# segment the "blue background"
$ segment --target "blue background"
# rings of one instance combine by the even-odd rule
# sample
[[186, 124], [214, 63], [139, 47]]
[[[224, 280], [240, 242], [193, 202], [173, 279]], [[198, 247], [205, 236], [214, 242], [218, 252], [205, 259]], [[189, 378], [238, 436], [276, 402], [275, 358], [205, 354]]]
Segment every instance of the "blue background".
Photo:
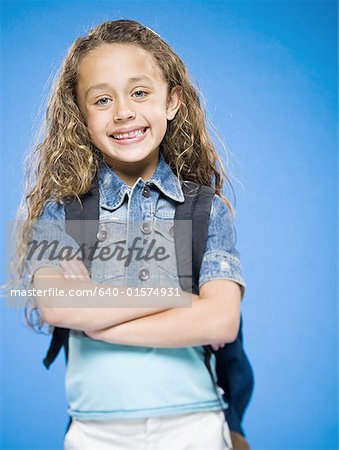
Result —
[[[13, 219], [22, 192], [23, 154], [33, 143], [34, 131], [39, 123], [39, 109], [48, 90], [50, 80], [75, 38], [102, 21], [123, 18], [136, 19], [151, 27], [170, 43], [185, 62], [195, 81], [204, 93], [210, 117], [230, 149], [229, 168], [236, 193], [238, 246], [248, 287], [243, 306], [246, 348], [255, 371], [256, 388], [244, 423], [252, 449], [337, 449], [336, 238], [337, 3], [333, 1], [229, 1], [163, 1], [21, 2], [2, 2], [1, 149], [2, 193], [1, 212], [2, 222]], [[61, 357], [49, 372], [41, 364], [49, 339], [24, 328], [22, 314], [3, 307], [1, 311], [1, 399], [2, 449], [61, 449], [66, 419], [66, 404], [64, 392], [64, 361]]]

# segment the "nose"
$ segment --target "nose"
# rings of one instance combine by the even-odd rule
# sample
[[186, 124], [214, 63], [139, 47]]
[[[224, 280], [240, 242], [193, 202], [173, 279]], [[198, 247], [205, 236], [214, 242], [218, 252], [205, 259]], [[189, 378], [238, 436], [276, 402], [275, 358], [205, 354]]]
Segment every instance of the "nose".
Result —
[[135, 112], [130, 103], [125, 99], [120, 98], [116, 100], [116, 102], [114, 110], [114, 121], [118, 122], [134, 118], [135, 116]]

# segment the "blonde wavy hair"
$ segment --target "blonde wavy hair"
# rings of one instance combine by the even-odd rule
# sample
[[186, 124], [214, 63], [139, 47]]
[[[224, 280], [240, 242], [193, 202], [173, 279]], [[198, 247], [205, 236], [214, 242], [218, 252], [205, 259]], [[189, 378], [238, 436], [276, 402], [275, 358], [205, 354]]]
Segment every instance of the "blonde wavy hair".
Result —
[[[194, 86], [183, 62], [174, 51], [159, 35], [149, 28], [133, 20], [114, 20], [102, 23], [91, 30], [86, 36], [76, 39], [67, 54], [52, 89], [42, 127], [45, 136], [30, 155], [26, 178], [26, 194], [20, 207], [18, 217], [23, 223], [17, 245], [17, 258], [14, 264], [19, 280], [25, 270], [25, 257], [28, 241], [34, 221], [39, 217], [46, 202], [51, 200], [61, 202], [63, 198], [75, 196], [79, 197], [89, 190], [102, 159], [101, 153], [91, 141], [88, 129], [76, 101], [76, 89], [79, 65], [83, 57], [103, 44], [132, 44], [142, 48], [151, 54], [168, 84], [168, 93], [174, 86], [182, 86], [182, 103], [174, 119], [168, 123], [167, 131], [160, 147], [166, 161], [180, 180], [190, 181], [212, 187], [234, 213], [231, 203], [223, 195], [223, 186], [226, 180], [234, 193], [231, 183], [227, 177], [221, 160], [206, 129], [207, 122], [216, 131], [207, 117], [199, 97], [198, 91]], [[33, 327], [32, 312], [38, 310], [28, 302], [25, 311], [28, 324]]]

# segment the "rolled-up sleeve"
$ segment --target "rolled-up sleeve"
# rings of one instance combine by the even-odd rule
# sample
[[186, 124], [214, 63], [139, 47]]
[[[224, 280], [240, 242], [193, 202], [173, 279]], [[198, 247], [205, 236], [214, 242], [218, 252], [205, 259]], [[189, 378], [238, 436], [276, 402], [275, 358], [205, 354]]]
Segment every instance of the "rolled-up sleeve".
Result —
[[219, 196], [215, 195], [213, 201], [210, 217], [208, 231], [208, 236], [204, 255], [200, 271], [199, 280], [199, 289], [208, 281], [219, 279], [225, 279], [237, 282], [241, 288], [241, 300], [245, 294], [246, 284], [244, 280], [242, 267], [239, 253], [236, 249], [236, 232], [233, 219], [229, 208]]

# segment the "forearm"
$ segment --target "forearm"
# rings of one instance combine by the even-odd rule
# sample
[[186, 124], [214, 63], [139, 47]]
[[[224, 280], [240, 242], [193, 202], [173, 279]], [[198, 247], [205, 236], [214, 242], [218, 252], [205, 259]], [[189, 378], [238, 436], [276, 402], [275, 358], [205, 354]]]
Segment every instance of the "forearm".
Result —
[[227, 321], [223, 322], [220, 315], [223, 311], [224, 302], [217, 299], [205, 301], [196, 295], [192, 295], [192, 308], [175, 308], [146, 317], [141, 318], [102, 330], [87, 334], [94, 339], [101, 340], [111, 343], [139, 346], [160, 347], [169, 347], [167, 348], [193, 346], [213, 344], [226, 341], [227, 339]]
[[[126, 288], [119, 290], [119, 296], [108, 296], [104, 297], [99, 294], [99, 289], [106, 289], [111, 286], [93, 283], [92, 281], [81, 281], [64, 278], [62, 271], [53, 268], [49, 274], [47, 267], [45, 271], [45, 276], [40, 276], [34, 279], [34, 288], [47, 291], [51, 287], [57, 292], [64, 291], [64, 296], [56, 298], [47, 295], [38, 297], [38, 305], [44, 320], [52, 325], [77, 330], [94, 331], [113, 326], [142, 317], [168, 310], [170, 306], [166, 305], [165, 301], [161, 301], [161, 306], [159, 306], [159, 297], [147, 297], [148, 307], [138, 307], [134, 305], [145, 304], [145, 299], [140, 297], [134, 298], [130, 295], [126, 295]], [[77, 290], [84, 292], [89, 291], [94, 294], [87, 297], [77, 297], [70, 295]], [[190, 299], [190, 294], [183, 294], [188, 298]], [[174, 297], [166, 303], [174, 301]], [[125, 304], [129, 307], [120, 307]], [[94, 307], [99, 304], [102, 307]], [[125, 292], [123, 295], [121, 291]]]

